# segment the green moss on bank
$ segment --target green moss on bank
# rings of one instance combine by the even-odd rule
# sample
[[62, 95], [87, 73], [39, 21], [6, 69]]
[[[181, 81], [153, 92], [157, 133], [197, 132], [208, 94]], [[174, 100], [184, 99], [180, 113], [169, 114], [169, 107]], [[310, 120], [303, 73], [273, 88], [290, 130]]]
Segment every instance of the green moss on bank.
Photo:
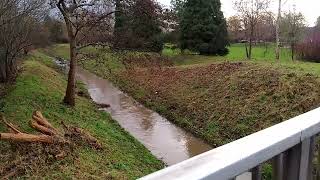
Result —
[[[75, 150], [76, 156], [59, 161], [54, 162], [45, 167], [40, 168], [35, 171], [28, 172], [24, 177], [28, 178], [71, 179], [135, 179], [153, 172], [164, 167], [162, 162], [158, 160], [141, 144], [121, 128], [107, 113], [100, 111], [87, 99], [80, 97], [76, 97], [77, 104], [75, 108], [70, 108], [61, 104], [66, 86], [66, 81], [65, 77], [47, 65], [51, 66], [50, 58], [38, 52], [34, 52], [24, 63], [22, 72], [17, 79], [16, 83], [10, 92], [4, 98], [0, 100], [3, 105], [1, 110], [9, 121], [19, 126], [22, 131], [27, 132], [36, 133], [28, 126], [33, 110], [39, 110], [57, 127], [61, 127], [59, 123], [63, 120], [66, 124], [74, 125], [87, 130], [103, 144], [105, 150], [99, 151], [84, 147]], [[10, 162], [15, 154], [10, 151], [9, 143], [4, 142], [0, 142], [0, 168]], [[7, 130], [3, 124], [0, 124], [0, 131], [3, 132]]]

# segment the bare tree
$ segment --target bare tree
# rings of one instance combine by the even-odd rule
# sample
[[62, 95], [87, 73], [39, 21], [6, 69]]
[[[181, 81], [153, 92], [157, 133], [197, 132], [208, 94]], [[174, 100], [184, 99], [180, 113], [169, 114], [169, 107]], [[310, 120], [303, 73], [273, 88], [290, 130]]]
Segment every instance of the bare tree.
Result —
[[5, 0], [0, 2], [0, 32], [1, 30], [0, 39], [0, 82], [6, 82], [10, 80], [15, 74], [17, 70], [16, 65], [16, 59], [23, 53], [25, 49], [31, 46], [34, 40], [31, 38], [32, 34], [36, 29], [37, 24], [43, 13], [45, 8], [45, 0]]
[[297, 13], [294, 7], [294, 11], [293, 12], [289, 11], [288, 13], [284, 13], [284, 14], [281, 21], [280, 28], [281, 34], [280, 34], [282, 41], [286, 42], [290, 47], [291, 51], [291, 59], [294, 60], [295, 54], [296, 45], [302, 38], [305, 27], [306, 22], [305, 18], [302, 13]]
[[230, 42], [238, 42], [244, 39], [243, 35], [244, 29], [242, 25], [242, 23], [240, 17], [236, 16], [232, 16], [227, 19], [228, 33]]
[[267, 12], [260, 16], [260, 17], [258, 22], [256, 26], [255, 37], [254, 36], [255, 41], [260, 42], [258, 41], [269, 42], [274, 41], [275, 33], [276, 35], [275, 30], [276, 22], [274, 16], [275, 15], [271, 12]]
[[252, 45], [257, 24], [258, 24], [260, 17], [268, 11], [270, 3], [270, 0], [238, 0], [234, 2], [234, 6], [238, 13], [238, 16], [241, 17], [241, 20], [245, 30], [245, 35], [247, 39], [249, 42], [249, 47], [248, 47], [247, 43], [245, 47], [246, 49], [246, 55], [248, 59], [251, 59], [252, 55]]
[[51, 5], [58, 8], [64, 20], [67, 29], [70, 47], [70, 66], [68, 76], [68, 81], [66, 93], [64, 100], [64, 103], [71, 106], [75, 106], [75, 77], [77, 61], [77, 55], [80, 49], [92, 45], [97, 45], [105, 43], [105, 39], [103, 37], [97, 38], [93, 38], [98, 36], [94, 34], [97, 33], [102, 36], [109, 33], [108, 29], [111, 22], [112, 15], [114, 12], [113, 7], [113, 3], [109, 0], [51, 0]]

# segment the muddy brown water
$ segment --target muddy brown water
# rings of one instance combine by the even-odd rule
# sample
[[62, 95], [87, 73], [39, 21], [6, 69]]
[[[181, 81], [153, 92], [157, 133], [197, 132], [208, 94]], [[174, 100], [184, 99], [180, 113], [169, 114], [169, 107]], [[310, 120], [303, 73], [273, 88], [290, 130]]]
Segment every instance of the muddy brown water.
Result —
[[158, 158], [164, 161], [168, 165], [172, 165], [212, 149], [210, 145], [206, 144], [205, 142], [182, 129], [178, 127], [157, 113], [143, 106], [127, 95], [118, 89], [109, 81], [99, 77], [85, 70], [78, 68], [76, 77], [86, 85], [92, 98], [96, 103], [103, 104], [109, 104], [111, 107], [104, 110], [110, 113], [113, 119], [114, 119], [127, 131], [144, 145]]

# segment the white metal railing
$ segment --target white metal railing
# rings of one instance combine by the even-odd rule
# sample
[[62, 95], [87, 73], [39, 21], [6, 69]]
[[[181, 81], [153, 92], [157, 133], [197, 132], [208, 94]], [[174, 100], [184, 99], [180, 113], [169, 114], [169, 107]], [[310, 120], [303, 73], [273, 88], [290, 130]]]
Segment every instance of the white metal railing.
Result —
[[312, 179], [312, 164], [315, 146], [315, 138], [320, 132], [320, 108], [319, 108], [289, 120], [235, 141], [202, 154], [185, 161], [154, 173], [140, 179], [143, 180], [169, 180], [173, 179], [190, 180], [206, 179], [219, 180], [226, 180], [235, 179], [238, 175], [251, 170], [253, 180], [257, 180], [261, 179], [261, 164], [267, 162], [272, 162], [273, 176], [272, 180], [308, 180]]

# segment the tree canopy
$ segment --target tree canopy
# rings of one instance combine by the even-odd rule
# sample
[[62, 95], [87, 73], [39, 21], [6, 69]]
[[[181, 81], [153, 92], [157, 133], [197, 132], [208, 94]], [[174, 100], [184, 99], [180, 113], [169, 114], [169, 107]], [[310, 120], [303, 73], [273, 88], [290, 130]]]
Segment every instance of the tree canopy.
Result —
[[122, 49], [131, 49], [147, 51], [153, 51], [158, 52], [162, 50], [163, 44], [160, 37], [162, 32], [160, 26], [160, 15], [162, 10], [159, 4], [153, 0], [117, 0], [116, 3], [115, 26], [114, 33], [115, 37], [114, 44], [115, 48]]
[[229, 44], [228, 42], [228, 38], [226, 21], [223, 14], [221, 10], [221, 5], [220, 0], [187, 0], [184, 6], [183, 14], [181, 19], [180, 26], [181, 35], [180, 38], [180, 44], [182, 49], [188, 49], [199, 52], [200, 54], [213, 55], [217, 54], [220, 55], [224, 55], [228, 53], [228, 49], [225, 47]]

